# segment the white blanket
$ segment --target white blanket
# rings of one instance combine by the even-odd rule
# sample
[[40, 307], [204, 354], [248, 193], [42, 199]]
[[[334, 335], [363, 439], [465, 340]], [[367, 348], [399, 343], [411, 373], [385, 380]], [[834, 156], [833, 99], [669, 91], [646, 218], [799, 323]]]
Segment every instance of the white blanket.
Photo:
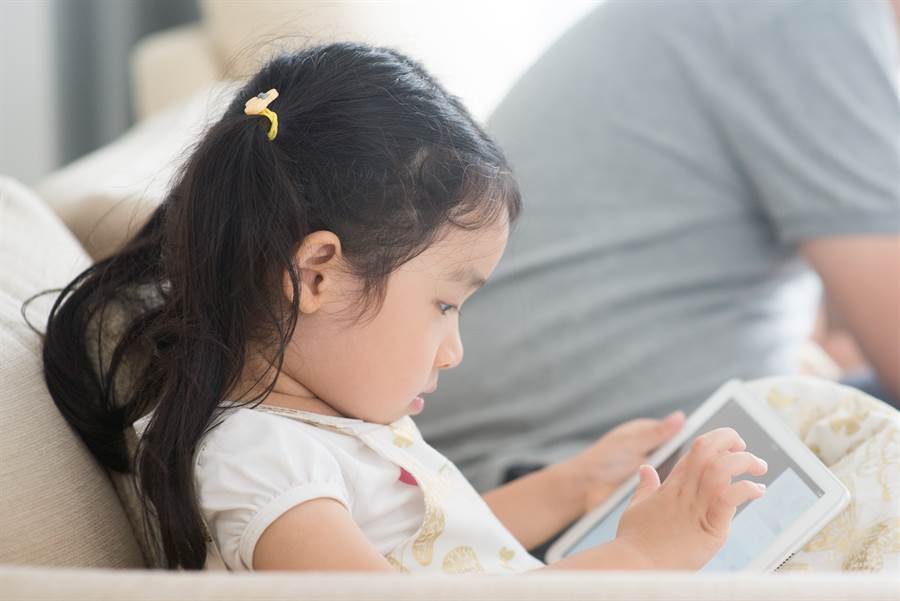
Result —
[[780, 570], [884, 571], [900, 573], [900, 411], [856, 389], [814, 377], [786, 376], [748, 381], [750, 390], [761, 399], [765, 400], [847, 487], [851, 495], [850, 505], [783, 565]]

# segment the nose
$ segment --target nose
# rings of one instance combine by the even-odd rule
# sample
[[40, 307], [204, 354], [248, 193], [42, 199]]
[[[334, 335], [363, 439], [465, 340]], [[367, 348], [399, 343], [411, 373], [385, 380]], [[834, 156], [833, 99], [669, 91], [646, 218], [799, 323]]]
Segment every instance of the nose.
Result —
[[458, 328], [453, 328], [451, 333], [446, 336], [439, 349], [436, 362], [439, 369], [450, 369], [454, 368], [460, 364], [463, 358], [464, 352], [462, 341]]

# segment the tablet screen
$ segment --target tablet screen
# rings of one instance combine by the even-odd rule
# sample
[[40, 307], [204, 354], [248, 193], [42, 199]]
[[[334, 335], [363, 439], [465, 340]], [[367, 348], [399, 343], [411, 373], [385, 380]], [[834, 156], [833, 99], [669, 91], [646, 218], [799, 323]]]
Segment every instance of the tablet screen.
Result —
[[[701, 571], [737, 571], [748, 565], [782, 532], [804, 514], [825, 493], [805, 473], [766, 433], [746, 412], [739, 403], [729, 400], [698, 429], [697, 435], [725, 426], [733, 427], [746, 442], [747, 450], [768, 462], [768, 473], [761, 477], [742, 476], [736, 479], [749, 479], [767, 484], [766, 494], [761, 498], [742, 505], [737, 510], [727, 542], [719, 552]], [[631, 499], [630, 494], [566, 552], [566, 556], [614, 540], [620, 518]], [[689, 439], [658, 467], [660, 477], [663, 481], [680, 457], [688, 451], [693, 439]]]

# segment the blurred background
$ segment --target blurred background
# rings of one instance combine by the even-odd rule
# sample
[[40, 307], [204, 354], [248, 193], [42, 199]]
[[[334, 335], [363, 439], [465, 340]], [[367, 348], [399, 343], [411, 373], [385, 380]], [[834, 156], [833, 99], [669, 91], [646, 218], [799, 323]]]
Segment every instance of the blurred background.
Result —
[[[848, 232], [869, 233], [899, 227], [870, 217], [864, 196], [873, 190], [896, 211], [898, 135], [897, 99], [883, 88], [891, 75], [874, 71], [896, 59], [895, 0], [831, 0], [761, 3], [568, 0], [493, 1], [129, 0], [0, 0], [0, 172], [30, 186], [57, 214], [95, 260], [113, 251], [164, 197], [179, 166], [206, 126], [223, 112], [237, 84], [276, 52], [336, 40], [357, 40], [394, 47], [418, 59], [485, 124], [503, 100], [502, 115], [489, 124], [518, 166], [530, 213], [542, 203], [577, 203], [581, 187], [600, 194], [614, 212], [617, 199], [636, 193], [632, 206], [662, 216], [657, 190], [641, 201], [642, 186], [611, 186], [620, 170], [615, 156], [633, 133], [644, 137], [640, 153], [626, 161], [635, 181], [652, 180], [652, 164], [668, 166], [673, 155], [680, 161], [670, 187], [686, 190], [703, 179], [694, 172], [695, 150], [709, 141], [705, 167], [726, 183], [709, 191], [711, 201], [735, 191], [747, 194], [776, 182], [780, 150], [798, 144], [800, 162], [808, 160], [816, 174], [847, 168], [845, 176], [819, 181], [797, 169], [788, 185], [808, 185], [811, 201], [831, 195], [840, 208], [846, 182], [857, 181], [860, 210]], [[736, 137], [736, 152], [773, 159], [768, 165], [720, 165], [713, 111], [690, 95], [706, 84], [703, 101], [724, 103], [741, 115], [740, 93], [706, 76], [703, 60], [713, 65], [722, 51], [714, 44], [749, 43], [735, 28], [780, 20], [798, 27], [809, 40], [774, 39], [771, 62], [746, 92], [767, 94], [753, 110], [778, 110]], [[838, 308], [825, 298], [803, 360], [803, 370], [835, 378], [869, 369]], [[811, 100], [790, 87], [807, 75], [816, 113], [795, 108]], [[798, 135], [761, 141], [762, 148], [751, 148], [753, 136], [786, 129], [796, 126]], [[549, 251], [556, 242], [536, 233], [533, 240], [520, 239], [520, 245]], [[704, 30], [684, 15], [696, 9], [711, 19]], [[759, 181], [740, 180], [742, 169], [760, 167]], [[570, 127], [578, 101], [587, 126]], [[866, 154], [839, 148], [856, 136]], [[896, 345], [881, 342], [894, 373]], [[597, 88], [585, 94], [581, 74], [590, 72]], [[823, 146], [804, 150], [804, 136], [826, 140]], [[718, 26], [727, 33], [713, 43], [709, 32]], [[560, 191], [553, 178], [566, 182], [572, 189]], [[816, 165], [811, 156], [832, 153]], [[704, 127], [708, 138], [690, 138]], [[900, 286], [889, 273], [890, 289]], [[587, 184], [596, 171], [599, 184]], [[517, 94], [510, 93], [525, 73]], [[610, 160], [598, 168], [600, 155]]]
[[[22, 181], [31, 183], [56, 168], [112, 140], [128, 128], [136, 120], [129, 62], [131, 51], [142, 38], [157, 31], [198, 21], [199, 11], [196, 0], [1, 0], [0, 5], [0, 79], [2, 83], [0, 136], [5, 142], [0, 148], [0, 171], [18, 176]], [[40, 115], [39, 120], [25, 115]]]
[[[252, 72], [266, 57], [282, 49], [341, 39], [354, 39], [393, 46], [421, 60], [451, 92], [460, 96], [476, 117], [485, 122], [514, 83], [561, 35], [604, 2], [600, 0], [458, 1], [337, 2], [274, 0], [0, 0], [0, 171], [34, 187], [73, 230], [95, 258], [126, 236], [130, 225], [159, 201], [184, 153], [228, 101], [232, 83]], [[866, 365], [852, 340], [835, 328], [833, 338], [826, 334], [841, 316], [822, 312], [814, 335], [846, 371]], [[822, 354], [817, 371], [838, 373]]]
[[[586, 0], [506, 2], [346, 2], [214, 0], [0, 0], [0, 82], [2, 86], [0, 123], [0, 171], [32, 185], [54, 170], [117, 138], [131, 126], [188, 97], [216, 79], [239, 76], [260, 58], [262, 41], [288, 33], [286, 44], [351, 37], [392, 45], [420, 57], [451, 91], [461, 96], [483, 118], [523, 70], [564, 30], [599, 2]], [[237, 64], [227, 64], [238, 55]]]

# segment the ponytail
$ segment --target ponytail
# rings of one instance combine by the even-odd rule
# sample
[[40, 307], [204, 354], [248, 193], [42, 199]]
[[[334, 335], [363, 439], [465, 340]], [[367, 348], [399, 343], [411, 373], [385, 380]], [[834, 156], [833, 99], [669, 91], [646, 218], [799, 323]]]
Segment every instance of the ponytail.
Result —
[[[279, 357], [295, 323], [271, 312], [278, 302], [265, 294], [275, 275], [291, 268], [288, 256], [278, 257], [266, 245], [274, 238], [303, 239], [299, 231], [276, 231], [291, 227], [272, 213], [278, 205], [295, 201], [279, 192], [278, 159], [262, 125], [237, 118], [225, 118], [210, 130], [181, 171], [178, 184], [131, 241], [113, 255], [87, 269], [64, 289], [50, 310], [43, 350], [45, 377], [54, 402], [97, 459], [110, 471], [139, 474], [145, 524], [158, 520], [160, 540], [143, 542], [152, 548], [162, 548], [169, 568], [201, 569], [205, 561], [205, 541], [194, 489], [192, 460], [196, 448], [222, 402], [224, 393], [241, 375], [253, 308], [273, 314], [267, 332], [280, 332]], [[153, 412], [131, 462], [124, 432], [138, 419]], [[250, 213], [266, 211], [271, 217], [254, 227]]]
[[[125, 427], [148, 410], [140, 395], [122, 403], [122, 386], [114, 386], [113, 382], [125, 380], [124, 360], [138, 349], [140, 327], [160, 314], [159, 310], [119, 293], [126, 288], [137, 288], [142, 284], [151, 286], [158, 282], [160, 273], [159, 255], [161, 231], [164, 212], [162, 206], [118, 253], [87, 268], [63, 289], [52, 306], [43, 340], [43, 360], [46, 383], [57, 407], [101, 464], [113, 471], [129, 472], [128, 457], [124, 435]], [[117, 345], [110, 340], [111, 322], [120, 322], [123, 312], [128, 312], [141, 305], [141, 315], [124, 334]], [[112, 352], [108, 362], [103, 359]]]

